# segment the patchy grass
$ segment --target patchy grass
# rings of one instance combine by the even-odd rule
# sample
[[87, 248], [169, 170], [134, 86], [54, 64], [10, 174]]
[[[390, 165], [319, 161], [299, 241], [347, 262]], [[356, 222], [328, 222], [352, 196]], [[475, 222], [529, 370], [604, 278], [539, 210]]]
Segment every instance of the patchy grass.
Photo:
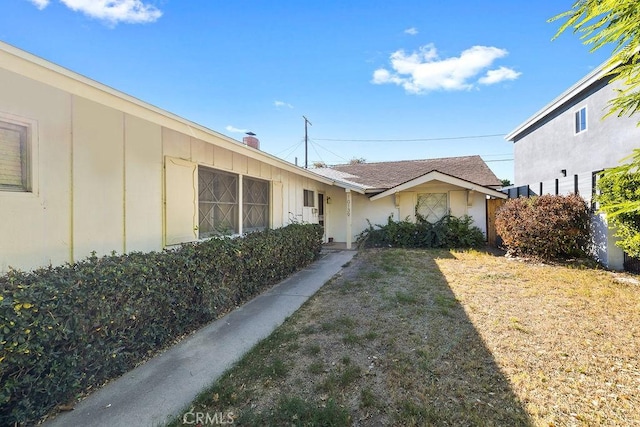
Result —
[[324, 287], [268, 339], [263, 341], [192, 404], [195, 412], [234, 413], [236, 425], [350, 425], [373, 426], [383, 425], [574, 426], [603, 426], [640, 425], [640, 286], [627, 276], [583, 266], [530, 264], [477, 251], [461, 252], [387, 249], [362, 251], [339, 276]]

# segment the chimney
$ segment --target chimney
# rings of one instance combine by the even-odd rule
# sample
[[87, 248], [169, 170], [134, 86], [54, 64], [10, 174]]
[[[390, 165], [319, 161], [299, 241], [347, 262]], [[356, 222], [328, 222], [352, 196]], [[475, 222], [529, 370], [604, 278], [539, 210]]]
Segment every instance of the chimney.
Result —
[[246, 132], [247, 136], [243, 137], [243, 143], [248, 146], [256, 149], [260, 149], [260, 144], [259, 139], [255, 137], [255, 133], [248, 131], [250, 132]]

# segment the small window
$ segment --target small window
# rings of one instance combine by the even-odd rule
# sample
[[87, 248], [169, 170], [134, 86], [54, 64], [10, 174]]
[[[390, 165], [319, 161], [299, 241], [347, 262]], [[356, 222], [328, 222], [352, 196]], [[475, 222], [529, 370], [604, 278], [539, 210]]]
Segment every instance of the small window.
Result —
[[579, 110], [575, 112], [575, 133], [577, 134], [587, 130], [587, 122], [586, 107], [584, 107]]
[[0, 121], [0, 191], [31, 192], [30, 171], [31, 164], [30, 153], [30, 130], [28, 126], [4, 121]]
[[304, 207], [313, 207], [315, 206], [314, 199], [314, 191], [310, 190], [304, 190]]

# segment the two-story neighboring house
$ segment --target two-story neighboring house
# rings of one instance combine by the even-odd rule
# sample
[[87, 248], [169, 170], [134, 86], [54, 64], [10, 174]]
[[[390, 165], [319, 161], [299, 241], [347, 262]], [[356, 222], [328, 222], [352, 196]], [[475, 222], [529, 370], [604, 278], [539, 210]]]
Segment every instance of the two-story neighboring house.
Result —
[[[600, 171], [615, 166], [635, 148], [640, 147], [640, 129], [637, 125], [639, 117], [618, 117], [614, 115], [603, 118], [609, 109], [609, 101], [616, 96], [616, 89], [623, 87], [621, 82], [611, 82], [610, 68], [603, 64], [590, 73], [520, 125], [505, 137], [514, 143], [515, 181], [516, 186], [529, 186], [530, 194], [561, 194], [578, 193], [590, 203], [595, 190], [595, 184]], [[623, 270], [625, 256], [622, 250], [615, 246], [615, 231], [607, 226], [606, 218], [594, 210], [592, 226], [596, 258], [608, 268]]]

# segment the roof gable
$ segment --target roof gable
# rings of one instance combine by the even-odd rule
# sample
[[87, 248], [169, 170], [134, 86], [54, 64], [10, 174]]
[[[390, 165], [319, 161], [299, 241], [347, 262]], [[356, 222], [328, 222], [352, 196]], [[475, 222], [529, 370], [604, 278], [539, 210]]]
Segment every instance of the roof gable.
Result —
[[412, 188], [419, 185], [435, 181], [451, 184], [472, 191], [477, 191], [483, 194], [498, 198], [506, 199], [508, 196], [504, 193], [488, 187], [479, 185], [472, 182], [436, 171], [431, 171], [426, 174], [389, 189], [381, 193], [375, 195], [371, 197], [371, 200], [376, 200], [393, 194], [402, 191]]
[[400, 161], [338, 165], [327, 168], [321, 168], [313, 170], [317, 173], [330, 178], [356, 184], [367, 190], [377, 190], [382, 191], [393, 188], [429, 173], [435, 171], [485, 187], [496, 187], [501, 186], [501, 182], [489, 168], [480, 156], [469, 156]]

